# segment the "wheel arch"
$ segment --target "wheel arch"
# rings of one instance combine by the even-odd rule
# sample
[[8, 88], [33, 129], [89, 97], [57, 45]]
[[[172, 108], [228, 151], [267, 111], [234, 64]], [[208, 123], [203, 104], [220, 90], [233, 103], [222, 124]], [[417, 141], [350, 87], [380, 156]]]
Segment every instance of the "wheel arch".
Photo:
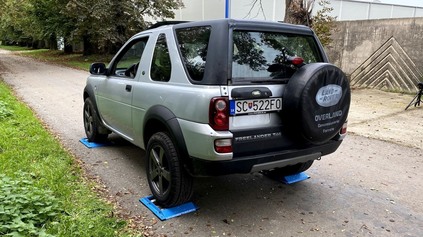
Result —
[[90, 85], [86, 85], [83, 92], [83, 100], [84, 102], [87, 98], [91, 98], [91, 100], [93, 103], [95, 107], [95, 109], [97, 113], [99, 112], [98, 109], [96, 102], [96, 100], [94, 90], [92, 86]]
[[94, 107], [95, 113], [98, 120], [100, 124], [98, 125], [100, 125], [99, 130], [100, 128], [100, 133], [104, 134], [108, 134], [112, 132], [104, 125], [104, 124], [97, 106], [96, 100], [93, 87], [90, 85], [86, 85], [83, 92], [83, 99], [84, 103], [87, 98], [91, 98], [90, 99]]
[[93, 87], [89, 84], [85, 86], [83, 94], [83, 101], [84, 101], [88, 98], [90, 98], [94, 106], [94, 108], [99, 120], [103, 123], [102, 118], [102, 117], [99, 110], [98, 109], [97, 102], [96, 104], [96, 99]]
[[144, 147], [147, 147], [148, 142], [150, 138], [154, 133], [162, 131], [167, 132], [175, 144], [177, 151], [181, 158], [183, 163], [186, 164], [186, 161], [189, 157], [184, 137], [179, 123], [175, 114], [169, 109], [161, 105], [157, 105], [150, 108], [146, 114], [144, 119], [143, 130], [143, 139]]

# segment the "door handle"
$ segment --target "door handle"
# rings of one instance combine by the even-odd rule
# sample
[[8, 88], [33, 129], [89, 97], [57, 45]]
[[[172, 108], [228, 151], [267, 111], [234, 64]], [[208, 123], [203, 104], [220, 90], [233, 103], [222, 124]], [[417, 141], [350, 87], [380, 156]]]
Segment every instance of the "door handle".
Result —
[[127, 92], [131, 92], [132, 88], [132, 86], [130, 85], [126, 85], [125, 89]]

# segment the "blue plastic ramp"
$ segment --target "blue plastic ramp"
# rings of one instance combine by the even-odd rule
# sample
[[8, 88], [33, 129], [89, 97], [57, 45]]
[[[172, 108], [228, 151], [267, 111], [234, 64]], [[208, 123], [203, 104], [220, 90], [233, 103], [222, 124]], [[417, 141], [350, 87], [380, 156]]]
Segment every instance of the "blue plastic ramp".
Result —
[[146, 196], [148, 197], [141, 198], [140, 201], [143, 204], [151, 211], [162, 221], [170, 219], [179, 216], [196, 211], [197, 207], [191, 202], [186, 203], [170, 208], [161, 208], [157, 206], [154, 202], [153, 196]]
[[113, 143], [111, 142], [106, 141], [101, 143], [91, 142], [89, 142], [87, 138], [83, 138], [79, 140], [82, 144], [83, 144], [88, 148], [94, 148], [108, 146], [113, 145]]
[[292, 175], [286, 176], [283, 177], [282, 182], [286, 184], [291, 184], [306, 180], [310, 178], [305, 172], [300, 172], [300, 173]]

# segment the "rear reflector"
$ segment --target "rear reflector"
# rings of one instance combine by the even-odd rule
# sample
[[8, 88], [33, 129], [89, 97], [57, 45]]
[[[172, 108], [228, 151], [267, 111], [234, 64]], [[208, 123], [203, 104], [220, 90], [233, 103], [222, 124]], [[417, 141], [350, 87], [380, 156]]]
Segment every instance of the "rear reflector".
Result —
[[347, 132], [347, 120], [343, 125], [340, 131], [341, 136], [342, 135], [345, 135]]
[[347, 125], [348, 121], [345, 121], [345, 122], [340, 130], [339, 135], [339, 139], [337, 140], [342, 140], [346, 137], [347, 133]]

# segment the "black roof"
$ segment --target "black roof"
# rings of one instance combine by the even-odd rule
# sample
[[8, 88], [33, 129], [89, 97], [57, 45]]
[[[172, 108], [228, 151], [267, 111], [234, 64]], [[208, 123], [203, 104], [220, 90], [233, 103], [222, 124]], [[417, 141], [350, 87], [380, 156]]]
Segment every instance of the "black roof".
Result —
[[166, 21], [158, 22], [150, 26], [147, 30], [169, 25], [173, 25], [177, 28], [183, 28], [197, 26], [203, 26], [207, 25], [214, 26], [221, 26], [225, 25], [230, 27], [229, 28], [262, 30], [282, 31], [286, 32], [307, 34], [311, 34], [312, 30], [308, 27], [303, 25], [297, 25], [280, 22], [267, 21], [259, 20], [252, 20], [230, 19], [220, 19], [216, 20], [192, 21]]

